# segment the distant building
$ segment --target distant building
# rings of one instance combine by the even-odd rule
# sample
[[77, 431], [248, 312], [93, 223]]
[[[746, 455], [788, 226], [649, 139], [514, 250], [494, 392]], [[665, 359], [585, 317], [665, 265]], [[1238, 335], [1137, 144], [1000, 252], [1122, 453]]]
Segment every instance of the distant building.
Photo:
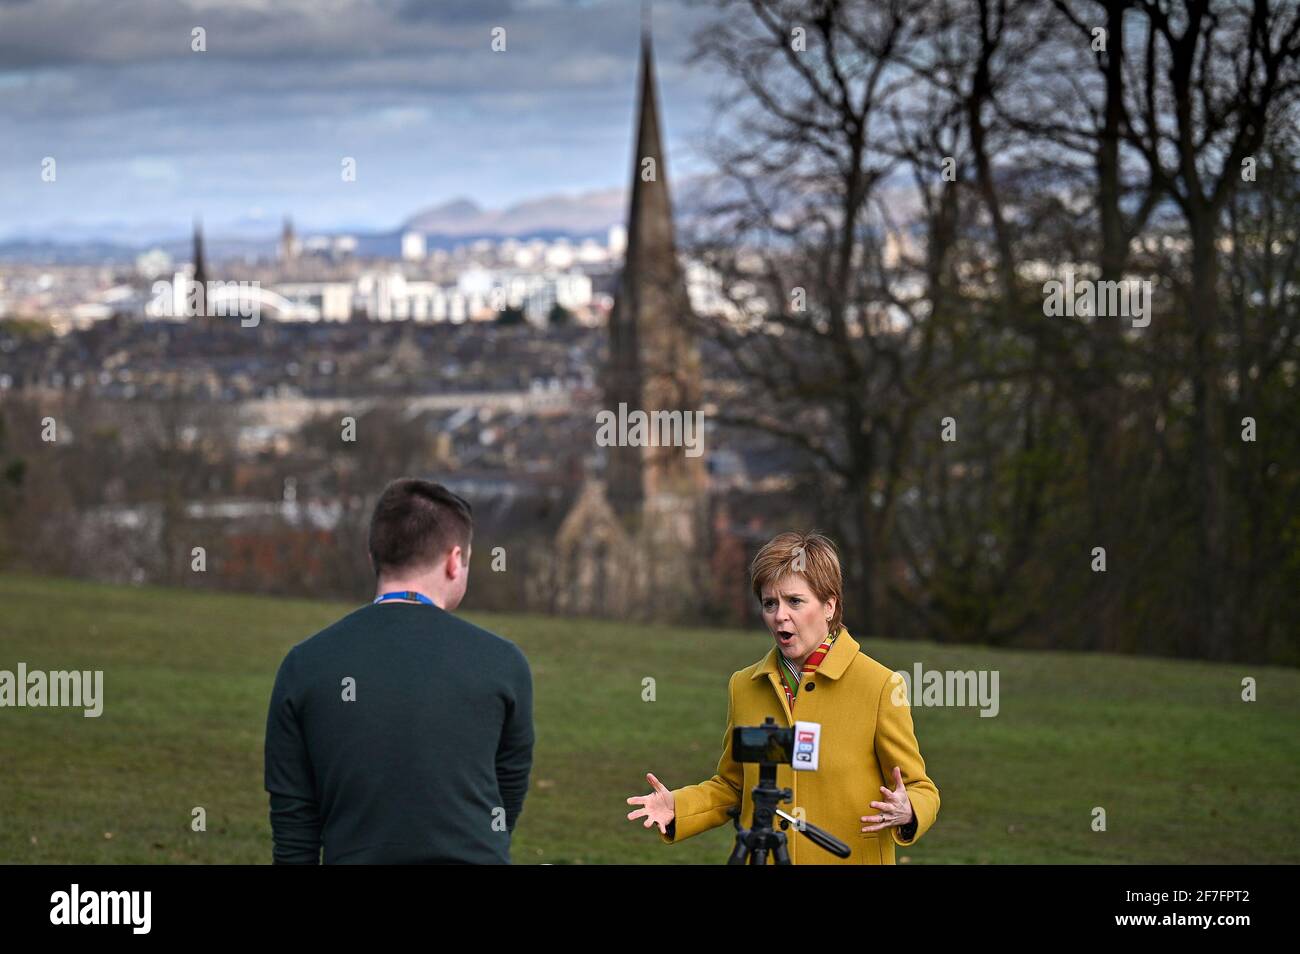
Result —
[[627, 245], [627, 228], [623, 225], [617, 224], [609, 227], [607, 239], [607, 246], [610, 257], [615, 259], [619, 258], [625, 253]]
[[137, 256], [135, 260], [135, 268], [138, 275], [146, 280], [173, 273], [174, 265], [172, 256], [162, 249], [152, 248]]
[[592, 300], [592, 280], [584, 274], [571, 272], [555, 273], [517, 272], [498, 275], [493, 287], [501, 289], [503, 304], [507, 307], [522, 309], [526, 320], [536, 326], [543, 327], [547, 324], [551, 311], [557, 304], [570, 311], [586, 307]]
[[423, 233], [415, 231], [408, 231], [403, 234], [401, 240], [401, 256], [404, 261], [423, 261], [427, 256], [427, 249], [426, 238]]
[[277, 284], [273, 290], [296, 305], [299, 320], [315, 320], [337, 322], [350, 320], [353, 309], [354, 290], [352, 282], [330, 281], [315, 282], [293, 282]]
[[594, 239], [589, 238], [583, 240], [578, 249], [576, 256], [577, 261], [582, 264], [603, 264], [609, 261], [610, 257], [607, 248], [603, 247]]
[[572, 266], [576, 259], [575, 253], [571, 244], [566, 239], [558, 239], [547, 247], [544, 260], [547, 267], [558, 269], [566, 269]]
[[279, 258], [282, 263], [293, 263], [299, 258], [302, 248], [301, 243], [296, 235], [290, 218], [286, 216], [284, 222], [281, 240], [279, 247]]
[[346, 235], [334, 236], [330, 244], [330, 254], [336, 260], [343, 260], [349, 258], [355, 254], [357, 246], [357, 241], [354, 236]]

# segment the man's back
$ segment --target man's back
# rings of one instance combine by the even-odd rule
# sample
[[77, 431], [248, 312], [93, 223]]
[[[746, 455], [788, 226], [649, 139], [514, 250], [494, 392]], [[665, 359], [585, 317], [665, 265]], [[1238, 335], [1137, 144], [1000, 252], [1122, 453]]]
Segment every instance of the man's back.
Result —
[[393, 602], [363, 607], [292, 649], [280, 667], [267, 718], [266, 787], [270, 794], [275, 861], [316, 863], [316, 846], [323, 843], [325, 863], [509, 862], [509, 840], [526, 794], [533, 744], [531, 673], [525, 658], [515, 645], [429, 604]]

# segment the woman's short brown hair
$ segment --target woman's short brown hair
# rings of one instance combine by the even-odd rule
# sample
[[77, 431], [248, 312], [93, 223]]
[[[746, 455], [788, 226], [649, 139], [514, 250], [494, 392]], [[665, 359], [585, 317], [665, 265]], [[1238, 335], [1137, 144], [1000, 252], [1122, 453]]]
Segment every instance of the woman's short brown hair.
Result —
[[753, 592], [761, 601], [763, 587], [777, 584], [789, 574], [801, 575], [819, 601], [825, 602], [834, 597], [835, 607], [829, 626], [829, 633], [837, 632], [843, 620], [842, 571], [835, 544], [826, 536], [817, 530], [805, 531], [790, 531], [779, 534], [763, 546], [755, 556], [750, 569]]

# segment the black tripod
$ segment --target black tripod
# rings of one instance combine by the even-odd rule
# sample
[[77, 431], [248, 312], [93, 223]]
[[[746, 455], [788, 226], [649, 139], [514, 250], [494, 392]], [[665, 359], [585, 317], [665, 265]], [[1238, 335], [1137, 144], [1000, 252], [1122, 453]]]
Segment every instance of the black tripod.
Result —
[[740, 808], [729, 809], [737, 832], [735, 845], [727, 863], [737, 865], [751, 864], [766, 865], [769, 851], [773, 853], [774, 863], [780, 865], [790, 865], [786, 834], [782, 831], [775, 831], [772, 826], [774, 815], [779, 815], [820, 847], [842, 858], [848, 858], [852, 851], [848, 846], [820, 828], [795, 818], [777, 808], [778, 803], [792, 801], [792, 789], [776, 787], [776, 762], [759, 762], [759, 781], [752, 792], [754, 804], [753, 827], [745, 830], [740, 827]]

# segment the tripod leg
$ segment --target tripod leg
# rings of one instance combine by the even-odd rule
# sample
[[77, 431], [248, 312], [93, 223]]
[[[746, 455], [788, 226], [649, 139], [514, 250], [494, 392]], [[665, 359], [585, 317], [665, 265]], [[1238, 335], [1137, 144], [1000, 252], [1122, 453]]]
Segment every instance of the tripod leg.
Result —
[[733, 850], [727, 862], [728, 865], [745, 865], [747, 853], [746, 831], [741, 831], [737, 833]]
[[768, 848], [758, 848], [754, 850], [751, 864], [757, 865], [767, 865]]
[[791, 865], [792, 863], [789, 856], [786, 841], [779, 841], [774, 848], [774, 854], [775, 864], [780, 865]]

